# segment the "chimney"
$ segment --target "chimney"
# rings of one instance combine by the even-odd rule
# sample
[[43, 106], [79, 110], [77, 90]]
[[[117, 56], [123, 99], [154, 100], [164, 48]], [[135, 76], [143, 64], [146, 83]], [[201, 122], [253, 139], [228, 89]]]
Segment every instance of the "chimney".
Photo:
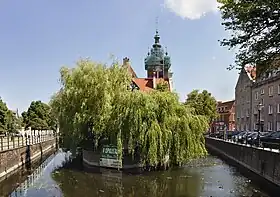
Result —
[[129, 59], [130, 58], [126, 57], [124, 58], [123, 59], [123, 66], [128, 66], [129, 64]]
[[153, 72], [153, 87], [155, 90], [156, 86], [156, 72]]

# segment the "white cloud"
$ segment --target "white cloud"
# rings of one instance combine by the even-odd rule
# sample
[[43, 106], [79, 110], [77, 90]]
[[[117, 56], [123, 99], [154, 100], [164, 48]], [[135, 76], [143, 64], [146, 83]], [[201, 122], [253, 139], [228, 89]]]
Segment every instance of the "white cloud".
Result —
[[178, 15], [185, 19], [185, 18], [192, 19], [190, 20], [198, 19], [205, 15], [207, 13], [214, 12], [218, 11], [217, 10], [218, 5], [217, 0], [164, 0], [165, 7], [169, 9]]

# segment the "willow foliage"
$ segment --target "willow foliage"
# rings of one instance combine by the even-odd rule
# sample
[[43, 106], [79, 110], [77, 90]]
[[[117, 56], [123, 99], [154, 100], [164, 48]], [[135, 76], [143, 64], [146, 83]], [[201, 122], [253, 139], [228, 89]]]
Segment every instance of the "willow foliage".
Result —
[[154, 91], [150, 93], [146, 93], [138, 91], [131, 91], [130, 86], [131, 82], [131, 78], [125, 67], [114, 64], [109, 67], [102, 64], [97, 64], [88, 60], [82, 60], [77, 63], [77, 67], [72, 69], [62, 68], [60, 72], [62, 88], [58, 93], [54, 95], [51, 101], [52, 108], [58, 116], [60, 130], [68, 147], [75, 147], [83, 140], [88, 138], [89, 134], [95, 136], [93, 142], [96, 146], [100, 145], [100, 138], [105, 137], [118, 146], [119, 157], [122, 157], [122, 149], [128, 149], [132, 156], [137, 146], [142, 162], [154, 166], [161, 165], [165, 161], [168, 154], [172, 163], [179, 165], [193, 158], [204, 156], [206, 153], [203, 135], [208, 126], [207, 119], [205, 116], [195, 115], [192, 109], [187, 107], [179, 102], [179, 98], [176, 94], [169, 92]]

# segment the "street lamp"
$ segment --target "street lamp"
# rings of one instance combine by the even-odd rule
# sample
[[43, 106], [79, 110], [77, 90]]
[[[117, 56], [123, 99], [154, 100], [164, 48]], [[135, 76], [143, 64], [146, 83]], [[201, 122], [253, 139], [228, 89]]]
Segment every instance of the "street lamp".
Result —
[[262, 103], [259, 103], [257, 107], [258, 107], [258, 146], [260, 146], [260, 137], [261, 123], [261, 111], [264, 106]]

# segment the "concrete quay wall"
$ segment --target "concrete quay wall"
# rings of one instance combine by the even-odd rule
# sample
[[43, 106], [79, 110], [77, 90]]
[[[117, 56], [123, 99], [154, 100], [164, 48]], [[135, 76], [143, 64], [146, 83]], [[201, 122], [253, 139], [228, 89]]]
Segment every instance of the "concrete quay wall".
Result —
[[0, 151], [0, 181], [4, 179], [20, 168], [30, 164], [35, 161], [43, 157], [43, 156], [51, 151], [54, 151], [56, 147], [56, 142], [55, 138], [49, 140], [35, 144], [21, 147], [2, 151]]
[[208, 137], [205, 138], [206, 148], [211, 152], [213, 152], [224, 158], [230, 160], [228, 161], [233, 162], [239, 166], [244, 168], [258, 176], [258, 178], [265, 180], [274, 185], [280, 190], [280, 155], [279, 151], [274, 151], [262, 149], [263, 148], [252, 147], [222, 140]]

